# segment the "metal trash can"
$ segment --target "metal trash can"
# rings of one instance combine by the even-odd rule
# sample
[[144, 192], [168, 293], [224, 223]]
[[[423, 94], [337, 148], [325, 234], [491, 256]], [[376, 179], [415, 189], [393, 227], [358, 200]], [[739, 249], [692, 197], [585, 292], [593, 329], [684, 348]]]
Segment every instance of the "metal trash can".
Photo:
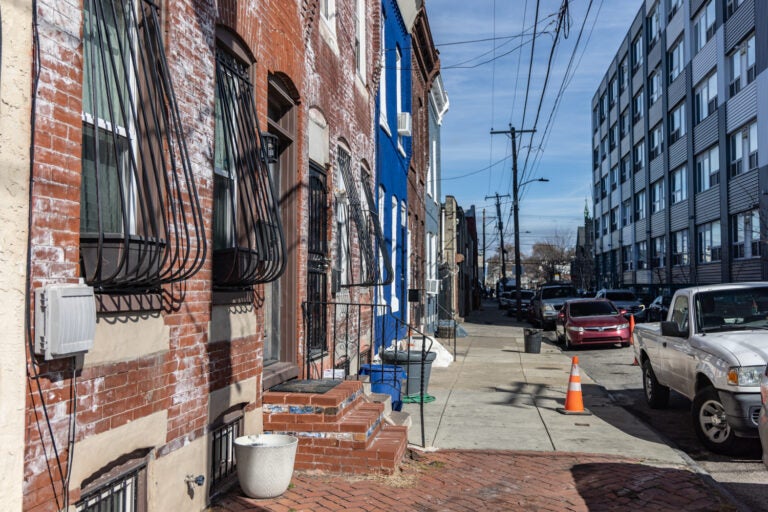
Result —
[[[404, 351], [388, 351], [386, 350], [381, 352], [382, 362], [390, 364], [396, 364], [405, 369], [407, 376], [407, 380], [405, 386], [405, 395], [419, 395], [422, 375], [422, 353], [420, 350]], [[429, 351], [425, 353], [424, 362], [424, 395], [426, 395], [431, 373], [432, 362], [436, 359], [437, 353]]]
[[537, 353], [537, 354], [541, 352], [541, 329], [524, 328], [524, 344], [526, 353]]

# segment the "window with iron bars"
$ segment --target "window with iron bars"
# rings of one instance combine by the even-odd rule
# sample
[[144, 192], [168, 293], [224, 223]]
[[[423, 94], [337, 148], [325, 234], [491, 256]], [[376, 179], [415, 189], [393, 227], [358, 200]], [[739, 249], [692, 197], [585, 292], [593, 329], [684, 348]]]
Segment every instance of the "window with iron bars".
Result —
[[148, 0], [84, 0], [83, 9], [82, 165], [80, 228], [80, 252], [82, 272], [86, 282], [101, 291], [159, 290], [161, 285], [187, 279], [201, 269], [207, 249], [202, 213], [163, 45], [163, 34], [158, 5]]
[[285, 243], [282, 222], [268, 167], [266, 140], [260, 130], [255, 106], [254, 89], [249, 76], [249, 67], [244, 60], [244, 50], [238, 56], [224, 48], [218, 48], [216, 58], [216, 76], [215, 109], [216, 123], [214, 157], [214, 189], [213, 222], [214, 235], [213, 274], [214, 286], [218, 288], [241, 288], [273, 281], [281, 275], [285, 266]]
[[232, 476], [236, 474], [236, 465], [234, 441], [243, 434], [244, 424], [243, 403], [226, 412], [215, 422], [210, 431], [211, 447], [210, 486], [209, 494], [213, 496], [222, 491], [231, 480]]
[[147, 496], [147, 485], [146, 450], [139, 453], [128, 454], [105, 466], [105, 470], [99, 472], [95, 477], [87, 479], [83, 486], [81, 496], [73, 508], [77, 512], [144, 512], [148, 511]]

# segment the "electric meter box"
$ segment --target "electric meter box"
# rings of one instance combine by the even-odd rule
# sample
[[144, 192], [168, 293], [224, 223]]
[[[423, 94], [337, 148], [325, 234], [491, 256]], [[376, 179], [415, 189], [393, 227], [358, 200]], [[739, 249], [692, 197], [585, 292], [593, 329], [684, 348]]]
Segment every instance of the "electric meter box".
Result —
[[74, 356], [88, 351], [93, 347], [96, 325], [96, 307], [93, 287], [82, 284], [56, 284], [38, 288], [35, 292], [35, 353], [43, 356], [47, 360]]

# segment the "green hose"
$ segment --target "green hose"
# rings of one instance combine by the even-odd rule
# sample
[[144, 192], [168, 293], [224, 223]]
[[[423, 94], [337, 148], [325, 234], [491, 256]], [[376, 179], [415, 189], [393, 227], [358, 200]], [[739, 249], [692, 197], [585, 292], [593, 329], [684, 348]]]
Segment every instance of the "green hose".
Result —
[[409, 395], [405, 395], [401, 398], [403, 403], [430, 403], [435, 401], [435, 397], [428, 394], [424, 395], [418, 394], [413, 394]]

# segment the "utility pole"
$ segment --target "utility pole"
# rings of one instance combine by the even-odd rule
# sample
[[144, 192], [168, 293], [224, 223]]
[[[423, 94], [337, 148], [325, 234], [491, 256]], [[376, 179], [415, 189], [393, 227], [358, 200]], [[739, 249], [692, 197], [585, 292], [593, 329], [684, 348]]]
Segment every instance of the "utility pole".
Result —
[[514, 244], [515, 258], [516, 302], [517, 320], [521, 322], [521, 304], [520, 285], [521, 275], [519, 241], [519, 231], [518, 166], [517, 152], [516, 133], [534, 133], [536, 129], [524, 130], [517, 130], [510, 124], [508, 130], [502, 131], [496, 131], [492, 130], [490, 134], [507, 134], [511, 137], [512, 143], [513, 173], [513, 209], [514, 231], [515, 242]]
[[483, 209], [482, 228], [482, 250], [483, 264], [482, 275], [483, 293], [485, 296], [486, 288], [485, 290], [486, 284], [486, 247], [485, 228], [486, 212], [484, 207]]
[[504, 195], [500, 195], [496, 192], [495, 196], [485, 196], [485, 199], [496, 197], [496, 204], [497, 216], [498, 224], [497, 224], [500, 236], [501, 252], [501, 268], [502, 282], [506, 283], [506, 274], [505, 257], [503, 230], [503, 224], [501, 215], [500, 202], [500, 197], [510, 197], [508, 194]]

